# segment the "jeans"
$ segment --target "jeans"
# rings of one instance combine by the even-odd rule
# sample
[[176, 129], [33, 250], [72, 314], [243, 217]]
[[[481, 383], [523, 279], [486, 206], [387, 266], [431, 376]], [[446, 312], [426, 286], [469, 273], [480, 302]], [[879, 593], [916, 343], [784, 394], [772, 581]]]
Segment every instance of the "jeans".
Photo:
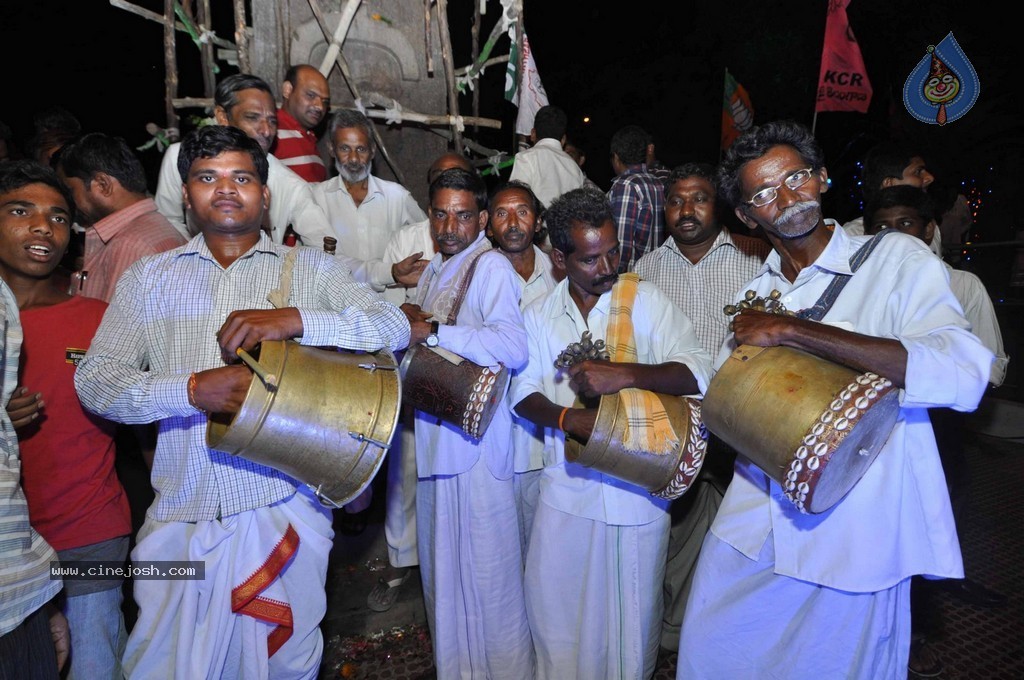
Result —
[[69, 623], [71, 648], [67, 680], [102, 680], [108, 678], [119, 680], [123, 677], [121, 662], [127, 638], [121, 606], [123, 597], [122, 587], [65, 598], [63, 611]]

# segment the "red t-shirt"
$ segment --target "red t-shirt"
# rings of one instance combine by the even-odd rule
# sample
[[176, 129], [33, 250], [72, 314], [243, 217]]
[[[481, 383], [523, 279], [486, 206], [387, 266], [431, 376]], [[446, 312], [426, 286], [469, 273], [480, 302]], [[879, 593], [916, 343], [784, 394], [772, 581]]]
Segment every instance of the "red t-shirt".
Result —
[[31, 525], [57, 550], [81, 547], [132, 533], [128, 499], [114, 469], [116, 425], [86, 411], [78, 399], [73, 380], [76, 367], [88, 348], [108, 304], [98, 299], [77, 296], [59, 304], [20, 311], [24, 333], [20, 372], [20, 385], [41, 394], [45, 405], [37, 421], [18, 430], [23, 486], [28, 503]]

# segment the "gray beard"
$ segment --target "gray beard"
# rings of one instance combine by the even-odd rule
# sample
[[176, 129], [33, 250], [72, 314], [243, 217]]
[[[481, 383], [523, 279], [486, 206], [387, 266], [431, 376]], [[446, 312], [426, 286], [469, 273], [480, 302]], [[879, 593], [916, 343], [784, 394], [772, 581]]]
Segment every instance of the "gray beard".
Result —
[[339, 174], [346, 183], [351, 184], [361, 182], [367, 179], [370, 173], [370, 164], [368, 163], [364, 166], [363, 170], [357, 173], [353, 173], [347, 170], [344, 165], [337, 161], [336, 160], [335, 165]]

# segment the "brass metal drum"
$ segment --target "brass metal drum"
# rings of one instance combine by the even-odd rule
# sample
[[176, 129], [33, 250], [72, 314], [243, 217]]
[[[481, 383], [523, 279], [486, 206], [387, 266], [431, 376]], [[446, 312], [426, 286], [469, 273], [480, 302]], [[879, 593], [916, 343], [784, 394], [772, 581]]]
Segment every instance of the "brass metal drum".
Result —
[[757, 347], [744, 344], [735, 350], [712, 379], [703, 401], [704, 417], [708, 429], [761, 468], [767, 475], [781, 485], [787, 496], [802, 512], [823, 513], [842, 499], [865, 473], [888, 438], [899, 412], [898, 391], [886, 377], [860, 372], [790, 347]]
[[707, 443], [707, 432], [702, 421], [700, 401], [692, 398], [656, 393], [663, 405], [670, 422], [680, 441], [675, 451], [665, 454], [629, 451], [622, 445], [628, 419], [618, 394], [601, 396], [594, 428], [586, 446], [573, 439], [565, 438], [565, 456], [568, 461], [592, 468], [636, 485], [661, 498], [672, 499], [679, 497], [688, 490], [703, 464]]
[[381, 466], [397, 424], [402, 391], [394, 355], [386, 350], [370, 353], [304, 346], [290, 340], [261, 342], [258, 357], [261, 368], [277, 377], [278, 388], [269, 388], [255, 374], [239, 412], [209, 414], [206, 437], [208, 446], [281, 471], [309, 485], [326, 505], [342, 506], [357, 496], [367, 487]]
[[409, 348], [402, 361], [400, 370], [403, 382], [406, 402], [415, 408], [461, 428], [468, 435], [477, 439], [482, 437], [505, 393], [510, 378], [509, 371], [502, 365], [497, 372], [486, 366], [480, 366], [454, 353], [417, 344]]

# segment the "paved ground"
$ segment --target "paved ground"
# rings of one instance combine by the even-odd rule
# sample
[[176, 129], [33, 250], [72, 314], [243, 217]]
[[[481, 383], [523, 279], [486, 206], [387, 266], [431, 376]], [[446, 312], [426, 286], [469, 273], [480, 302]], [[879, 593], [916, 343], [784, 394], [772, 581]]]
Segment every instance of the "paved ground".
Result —
[[[996, 403], [972, 421], [986, 434], [974, 434], [968, 443], [971, 483], [971, 505], [960, 532], [966, 571], [973, 578], [1008, 596], [1009, 602], [1001, 608], [984, 609], [962, 603], [946, 593], [938, 594], [936, 648], [946, 665], [942, 679], [1024, 679], [1024, 494], [1024, 406], [1018, 403]], [[394, 609], [376, 614], [365, 607], [366, 597], [387, 560], [383, 532], [383, 498], [378, 491], [372, 505], [365, 533], [355, 537], [337, 536], [328, 581], [328, 614], [324, 622], [325, 652], [321, 678], [399, 678], [422, 680], [434, 677], [420, 586], [416, 578], [408, 580]], [[675, 678], [675, 653], [664, 652], [659, 659], [656, 680]], [[993, 409], [998, 412], [998, 422], [989, 417]]]

